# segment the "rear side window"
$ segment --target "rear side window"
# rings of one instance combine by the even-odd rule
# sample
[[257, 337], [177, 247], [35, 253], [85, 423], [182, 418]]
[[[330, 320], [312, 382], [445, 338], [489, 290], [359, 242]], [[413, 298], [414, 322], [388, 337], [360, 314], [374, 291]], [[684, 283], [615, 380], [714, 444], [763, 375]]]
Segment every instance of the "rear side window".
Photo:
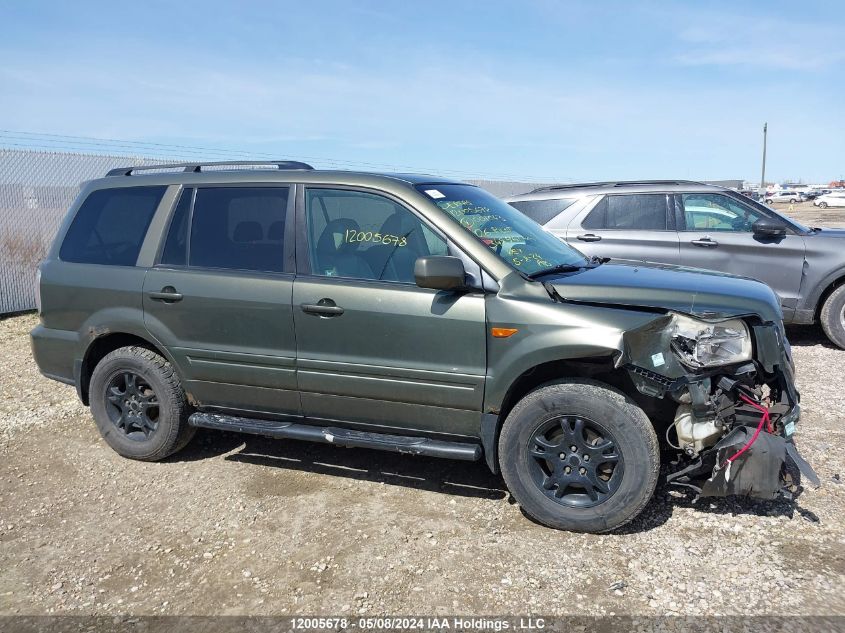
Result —
[[510, 202], [509, 204], [514, 207], [529, 218], [541, 225], [545, 225], [576, 201], [576, 198], [562, 198], [564, 199], [540, 200], [527, 200]]
[[582, 224], [583, 228], [594, 229], [653, 230], [667, 230], [667, 203], [665, 194], [633, 194], [631, 195], [613, 195], [605, 196], [589, 214]]
[[212, 268], [274, 272], [284, 272], [283, 240], [289, 187], [215, 187], [196, 189], [191, 223], [188, 256], [190, 266]]
[[147, 187], [108, 188], [92, 192], [81, 205], [68, 230], [59, 252], [60, 259], [67, 262], [129, 266], [135, 265], [150, 222], [166, 189], [164, 186]]

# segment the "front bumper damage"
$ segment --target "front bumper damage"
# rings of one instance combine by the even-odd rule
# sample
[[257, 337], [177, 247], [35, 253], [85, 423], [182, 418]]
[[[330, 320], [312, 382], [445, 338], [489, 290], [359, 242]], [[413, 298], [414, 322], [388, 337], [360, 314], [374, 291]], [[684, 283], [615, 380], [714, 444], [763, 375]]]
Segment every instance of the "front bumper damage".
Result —
[[795, 425], [800, 419], [800, 397], [794, 382], [794, 368], [788, 343], [780, 325], [775, 323], [748, 323], [754, 345], [753, 360], [737, 364], [703, 369], [692, 369], [684, 365], [671, 350], [672, 315], [668, 314], [657, 318], [646, 326], [625, 334], [623, 352], [616, 365], [626, 369], [639, 392], [655, 398], [670, 398], [679, 403], [675, 419], [666, 430], [667, 443], [679, 451], [679, 458], [667, 479], [667, 483], [692, 489], [702, 496], [720, 496], [739, 495], [767, 499], [791, 495], [793, 491], [789, 465], [793, 466], [816, 488], [820, 481], [809, 464], [799, 455], [793, 439]]

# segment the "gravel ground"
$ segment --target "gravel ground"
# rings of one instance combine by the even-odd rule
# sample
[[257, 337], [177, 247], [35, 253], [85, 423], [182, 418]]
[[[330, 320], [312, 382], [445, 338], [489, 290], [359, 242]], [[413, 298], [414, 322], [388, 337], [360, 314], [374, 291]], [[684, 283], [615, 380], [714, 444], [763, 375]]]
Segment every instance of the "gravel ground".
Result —
[[661, 486], [644, 514], [620, 533], [600, 536], [556, 532], [533, 523], [510, 501], [501, 481], [480, 465], [209, 432], [200, 433], [184, 452], [158, 465], [121, 459], [100, 440], [87, 409], [79, 405], [73, 388], [40, 377], [30, 356], [28, 334], [37, 317], [26, 315], [0, 321], [0, 545], [0, 614], [450, 614], [539, 613], [552, 615], [655, 614], [845, 614], [845, 554], [842, 413], [845, 406], [845, 352], [830, 347], [814, 327], [791, 331], [805, 411], [796, 441], [823, 481], [821, 489], [804, 491], [796, 503], [719, 500], [694, 502]]
[[773, 208], [782, 214], [793, 218], [806, 226], [815, 227], [819, 227], [840, 228], [845, 227], [845, 208], [832, 208], [822, 209], [815, 207], [811, 201], [792, 205], [780, 203], [773, 205]]

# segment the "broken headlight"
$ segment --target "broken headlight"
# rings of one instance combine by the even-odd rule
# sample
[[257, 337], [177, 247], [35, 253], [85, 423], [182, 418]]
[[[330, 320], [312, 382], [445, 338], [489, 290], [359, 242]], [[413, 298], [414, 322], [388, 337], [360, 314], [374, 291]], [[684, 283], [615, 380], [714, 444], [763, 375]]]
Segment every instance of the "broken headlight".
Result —
[[750, 360], [752, 356], [752, 346], [749, 330], [743, 320], [735, 319], [718, 322], [707, 322], [675, 313], [671, 343], [672, 349], [684, 365], [696, 368], [710, 367], [737, 363]]

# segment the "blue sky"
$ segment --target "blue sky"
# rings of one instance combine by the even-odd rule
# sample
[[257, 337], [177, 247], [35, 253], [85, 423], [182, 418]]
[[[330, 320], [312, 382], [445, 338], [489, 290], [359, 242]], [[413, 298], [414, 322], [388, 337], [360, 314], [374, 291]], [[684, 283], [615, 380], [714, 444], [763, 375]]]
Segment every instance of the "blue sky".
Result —
[[762, 123], [769, 121], [768, 177], [823, 182], [845, 175], [845, 15], [839, 2], [553, 2], [549, 1], [305, 2], [56, 2], [0, 0], [0, 129], [174, 144], [313, 160], [324, 167], [332, 159], [351, 164], [544, 181], [625, 178], [759, 178]]

